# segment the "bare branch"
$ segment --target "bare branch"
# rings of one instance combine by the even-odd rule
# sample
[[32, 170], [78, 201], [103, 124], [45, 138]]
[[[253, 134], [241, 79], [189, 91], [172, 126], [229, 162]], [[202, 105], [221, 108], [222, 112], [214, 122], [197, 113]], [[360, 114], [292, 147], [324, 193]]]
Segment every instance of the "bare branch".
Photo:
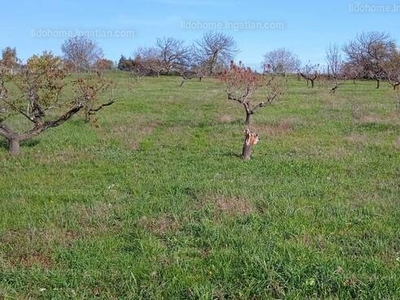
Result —
[[114, 102], [115, 104], [115, 100], [110, 100], [109, 102], [102, 104], [96, 108], [91, 108], [88, 113], [92, 115], [94, 114], [103, 108], [107, 106], [109, 106], [113, 104]]
[[208, 32], [204, 34], [202, 39], [196, 42], [194, 49], [195, 52], [200, 64], [204, 64], [206, 67], [208, 75], [211, 76], [218, 73], [218, 66], [220, 69], [226, 67], [238, 52], [238, 49], [235, 41], [232, 36], [227, 35], [222, 33]]
[[[18, 112], [25, 117], [30, 121], [34, 123], [35, 123], [34, 119], [32, 118], [22, 110], [16, 106], [12, 103], [8, 101], [4, 98], [2, 96], [1, 100], [5, 103], [12, 109]], [[21, 100], [23, 96], [21, 94], [20, 98]]]
[[[246, 112], [246, 125], [250, 125], [251, 116], [260, 108], [272, 103], [275, 99], [283, 93], [283, 86], [276, 76], [272, 76], [270, 77], [266, 75], [261, 76], [254, 73], [251, 69], [244, 66], [241, 62], [237, 65], [232, 61], [231, 62], [229, 70], [225, 70], [220, 76], [220, 79], [225, 83], [227, 96], [228, 100], [236, 101], [242, 104]], [[252, 106], [252, 96], [260, 90], [268, 95], [265, 96], [266, 100], [261, 102], [254, 106]]]
[[234, 94], [227, 92], [228, 98], [228, 100], [231, 100], [236, 101], [240, 103], [243, 103], [243, 99], [245, 98], [241, 97], [238, 98], [234, 96], [232, 95]]

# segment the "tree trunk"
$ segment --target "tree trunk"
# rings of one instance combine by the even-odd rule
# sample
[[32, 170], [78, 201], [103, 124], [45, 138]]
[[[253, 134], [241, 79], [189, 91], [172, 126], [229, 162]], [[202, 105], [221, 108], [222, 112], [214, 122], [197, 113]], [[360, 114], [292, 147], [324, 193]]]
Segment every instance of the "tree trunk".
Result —
[[[9, 143], [9, 152], [11, 156], [17, 156], [20, 152], [20, 145], [21, 141], [28, 140], [38, 135], [49, 128], [53, 128], [59, 126], [69, 119], [78, 112], [84, 107], [82, 103], [78, 103], [78, 104], [65, 113], [56, 120], [48, 121], [40, 124], [36, 123], [34, 127], [26, 132], [21, 134], [17, 133], [5, 124], [0, 123], [0, 136], [6, 138]], [[90, 111], [95, 112], [101, 109], [105, 106], [111, 105], [114, 101], [112, 100], [109, 102], [101, 105], [97, 108], [90, 109]]]
[[335, 93], [337, 88], [338, 88], [338, 81], [336, 77], [335, 79], [335, 85], [336, 86], [332, 87], [331, 91], [333, 92], [331, 93]]
[[245, 132], [245, 139], [243, 144], [242, 155], [242, 159], [246, 161], [250, 160], [251, 158], [252, 146], [256, 144], [259, 141], [258, 134], [249, 130], [250, 129], [246, 129]]
[[11, 156], [15, 156], [19, 154], [20, 152], [20, 142], [25, 139], [20, 135], [12, 130], [9, 126], [3, 123], [0, 123], [0, 136], [6, 139], [8, 143], [9, 149], [9, 153]]
[[20, 152], [20, 140], [15, 138], [11, 138], [10, 140], [9, 138], [9, 154], [12, 156], [17, 156]]
[[376, 89], [379, 89], [380, 87], [380, 80], [378, 79], [376, 79]]
[[311, 88], [314, 88], [314, 80], [312, 79], [310, 79], [311, 83]]
[[247, 112], [246, 110], [246, 117], [245, 124], [246, 126], [250, 125], [252, 113], [251, 112]]

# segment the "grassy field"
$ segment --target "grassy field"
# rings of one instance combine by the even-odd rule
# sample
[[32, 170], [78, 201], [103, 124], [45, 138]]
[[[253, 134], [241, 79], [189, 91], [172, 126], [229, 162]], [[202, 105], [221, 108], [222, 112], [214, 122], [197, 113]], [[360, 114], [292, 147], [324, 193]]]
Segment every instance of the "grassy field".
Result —
[[352, 299], [400, 299], [400, 114], [397, 110], [394, 92], [386, 83], [378, 91], [372, 82], [346, 82], [333, 94], [319, 82], [313, 90], [303, 82], [291, 79], [285, 97], [258, 111], [251, 126], [260, 134], [260, 143], [254, 146], [252, 159], [246, 163], [237, 156], [241, 153], [245, 113], [239, 104], [228, 101], [220, 83], [210, 79], [186, 82], [181, 88], [179, 77], [142, 78], [130, 89], [132, 79], [122, 73], [112, 75], [118, 83], [117, 102], [99, 113], [99, 127], [90, 126], [77, 118], [22, 145], [22, 156], [9, 157], [5, 141], [0, 142], [0, 299]]

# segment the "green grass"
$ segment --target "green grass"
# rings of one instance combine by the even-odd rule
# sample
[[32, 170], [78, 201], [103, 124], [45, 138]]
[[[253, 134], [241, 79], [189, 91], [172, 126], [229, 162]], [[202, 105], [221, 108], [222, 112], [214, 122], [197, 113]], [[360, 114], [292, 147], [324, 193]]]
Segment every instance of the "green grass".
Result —
[[373, 82], [343, 83], [334, 95], [329, 92], [329, 86], [317, 85], [315, 89], [306, 88], [305, 82], [291, 78], [286, 96], [272, 105], [261, 109], [254, 115], [252, 127], [260, 134], [260, 143], [254, 146], [252, 160], [245, 162], [239, 159], [243, 138], [244, 110], [236, 103], [227, 101], [222, 86], [215, 80], [190, 81], [179, 87], [180, 79], [176, 77], [142, 78], [132, 87], [133, 80], [121, 73], [113, 75], [118, 83], [117, 103], [99, 112], [99, 128], [90, 126], [77, 118], [22, 145], [22, 156], [9, 157], [4, 141], [0, 150], [0, 299], [11, 299], [291, 299], [398, 299], [400, 295], [400, 197], [400, 121], [394, 94], [389, 84], [376, 91]]

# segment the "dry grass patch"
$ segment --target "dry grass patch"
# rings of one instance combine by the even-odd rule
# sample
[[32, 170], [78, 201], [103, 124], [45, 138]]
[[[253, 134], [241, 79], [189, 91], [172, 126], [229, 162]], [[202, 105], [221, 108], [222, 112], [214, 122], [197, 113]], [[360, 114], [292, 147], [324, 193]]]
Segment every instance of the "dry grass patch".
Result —
[[328, 246], [325, 237], [320, 234], [314, 235], [310, 233], [304, 232], [303, 232], [295, 238], [296, 242], [302, 245], [303, 246], [308, 248], [312, 250], [324, 251], [327, 250]]
[[32, 228], [6, 232], [0, 237], [1, 247], [1, 261], [7, 265], [13, 267], [17, 267], [30, 268], [36, 266], [45, 269], [51, 269], [57, 264], [53, 256], [54, 246], [68, 247], [71, 246], [78, 237], [78, 236], [75, 232], [55, 227], [55, 228], [38, 229]]
[[233, 116], [225, 114], [220, 114], [222, 115], [218, 115], [218, 121], [222, 123], [231, 123], [237, 119], [233, 117]]
[[377, 146], [379, 147], [385, 144], [384, 135], [378, 135], [376, 134], [372, 136], [368, 136], [368, 134], [360, 133], [352, 133], [344, 137], [344, 140], [350, 144], [351, 144], [364, 147], [367, 146]]
[[210, 194], [200, 198], [200, 207], [195, 209], [200, 209], [206, 207], [211, 209], [215, 219], [220, 220], [221, 216], [236, 217], [242, 217], [247, 216], [251, 214], [256, 210], [254, 206], [250, 201], [238, 196], [228, 196], [220, 194]]
[[396, 138], [395, 139], [393, 142], [394, 148], [398, 150], [400, 150], [400, 136]]
[[228, 198], [222, 197], [224, 198], [217, 198], [216, 200], [215, 207], [217, 212], [224, 213], [230, 216], [244, 216], [249, 215], [252, 211], [253, 213], [253, 208], [252, 204], [247, 201], [244, 200], [239, 198]]
[[96, 202], [89, 205], [77, 203], [70, 204], [62, 213], [55, 223], [50, 224], [44, 228], [30, 228], [11, 231], [7, 231], [0, 236], [0, 262], [12, 267], [23, 267], [28, 268], [36, 266], [46, 269], [52, 268], [56, 263], [53, 257], [53, 252], [57, 247], [68, 248], [73, 246], [76, 241], [86, 238], [110, 234], [115, 234], [118, 230], [120, 225], [116, 220], [114, 207], [110, 204], [100, 202]]
[[110, 234], [115, 234], [118, 230], [120, 225], [116, 220], [114, 207], [110, 204], [99, 202], [88, 205], [74, 203], [68, 206], [54, 224], [52, 223], [43, 228], [30, 228], [11, 231], [7, 231], [0, 236], [0, 259], [3, 263], [12, 267], [28, 267], [38, 266], [45, 269], [51, 269], [56, 263], [53, 257], [53, 252], [57, 247], [68, 248], [73, 246], [76, 241], [86, 238]]
[[295, 118], [286, 118], [288, 119], [283, 119], [275, 123], [266, 125], [254, 125], [254, 128], [256, 132], [260, 135], [272, 137], [277, 136], [282, 136], [288, 134], [292, 132], [299, 121]]
[[35, 161], [41, 164], [61, 164], [78, 163], [83, 160], [89, 160], [93, 158], [95, 154], [91, 151], [85, 150], [77, 150], [72, 147], [68, 147], [68, 149], [63, 149], [59, 151], [55, 152], [50, 155], [45, 155], [40, 152], [33, 154]]
[[332, 145], [334, 146], [326, 146], [322, 147], [322, 146], [313, 145], [313, 141], [311, 140], [310, 140], [308, 148], [302, 147], [298, 147], [294, 148], [298, 156], [309, 157], [314, 157], [320, 159], [327, 159], [342, 160], [349, 157], [352, 153], [345, 147]]
[[374, 113], [370, 112], [365, 112], [361, 114], [354, 118], [359, 125], [370, 124], [377, 124], [390, 125], [394, 127], [399, 126], [400, 124], [399, 112], [394, 110], [390, 112], [379, 114]]
[[351, 143], [364, 145], [368, 143], [368, 136], [365, 134], [353, 133], [345, 137], [345, 139], [346, 141]]
[[126, 147], [130, 149], [135, 150], [139, 149], [139, 146], [142, 139], [143, 138], [151, 134], [155, 128], [160, 124], [155, 121], [151, 122], [144, 122], [137, 126], [121, 125], [113, 127], [111, 131], [111, 135], [116, 139], [119, 139]]
[[360, 123], [364, 124], [365, 123], [381, 123], [383, 121], [382, 117], [378, 116], [374, 114], [360, 114], [357, 119]]
[[100, 202], [96, 202], [88, 205], [87, 204], [75, 203], [68, 208], [66, 213], [72, 220], [76, 220], [76, 222], [79, 226], [80, 236], [99, 236], [104, 235], [111, 232], [112, 233], [116, 231], [120, 225], [118, 219], [118, 214], [123, 208], [119, 206], [116, 206], [110, 203]]
[[143, 228], [144, 228], [151, 233], [156, 235], [158, 236], [163, 235], [169, 232], [174, 232], [180, 229], [181, 227], [180, 223], [178, 221], [173, 215], [167, 214], [163, 214], [162, 216], [156, 217], [148, 218], [144, 216], [138, 220], [138, 225]]

